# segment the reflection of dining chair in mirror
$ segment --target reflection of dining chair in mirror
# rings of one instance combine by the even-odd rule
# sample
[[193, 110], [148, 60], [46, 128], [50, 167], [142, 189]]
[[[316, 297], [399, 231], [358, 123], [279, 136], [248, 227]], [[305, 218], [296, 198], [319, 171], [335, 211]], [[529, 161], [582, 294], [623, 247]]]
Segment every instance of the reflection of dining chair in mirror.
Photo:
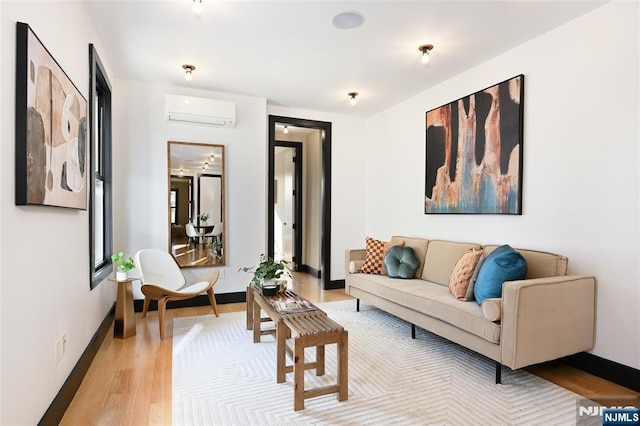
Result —
[[165, 330], [164, 322], [165, 318], [166, 304], [170, 301], [190, 299], [206, 292], [216, 317], [218, 317], [219, 313], [213, 289], [219, 278], [219, 270], [214, 270], [207, 280], [194, 283], [187, 283], [186, 279], [172, 255], [162, 250], [154, 249], [144, 249], [137, 252], [135, 256], [135, 263], [138, 269], [142, 283], [141, 290], [145, 296], [142, 317], [145, 318], [150, 304], [150, 300], [158, 300], [159, 322], [160, 338], [164, 339]]
[[203, 235], [206, 244], [208, 238], [212, 238], [211, 239], [212, 244], [215, 241], [221, 242], [222, 226], [222, 222], [217, 222], [214, 226], [211, 232], [207, 233]]
[[188, 239], [189, 237], [189, 245], [193, 240], [194, 244], [200, 244], [200, 240], [201, 234], [196, 231], [194, 226], [192, 223], [188, 223], [185, 225], [185, 229]]

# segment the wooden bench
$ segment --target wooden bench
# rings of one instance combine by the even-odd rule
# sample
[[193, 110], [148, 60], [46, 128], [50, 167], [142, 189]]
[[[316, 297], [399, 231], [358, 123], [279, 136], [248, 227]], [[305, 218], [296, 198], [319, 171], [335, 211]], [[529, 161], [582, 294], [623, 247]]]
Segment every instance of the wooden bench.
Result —
[[[303, 410], [305, 399], [337, 392], [337, 401], [344, 401], [348, 399], [348, 331], [325, 315], [319, 315], [315, 312], [283, 317], [283, 321], [293, 336], [293, 350], [286, 349], [293, 358], [294, 386], [294, 411]], [[304, 379], [305, 370], [315, 368], [317, 377], [325, 374], [325, 345], [337, 343], [337, 384], [328, 386], [305, 390]], [[306, 347], [316, 347], [316, 361], [309, 363], [305, 362], [304, 352]], [[286, 367], [287, 372], [291, 371]]]

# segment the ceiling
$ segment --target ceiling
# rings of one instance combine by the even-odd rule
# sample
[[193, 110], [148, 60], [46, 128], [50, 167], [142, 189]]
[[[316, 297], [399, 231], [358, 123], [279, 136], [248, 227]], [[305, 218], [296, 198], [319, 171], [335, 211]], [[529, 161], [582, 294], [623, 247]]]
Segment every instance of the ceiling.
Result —
[[[266, 98], [269, 104], [365, 117], [375, 114], [535, 37], [602, 5], [604, 1], [519, 1], [375, 1], [229, 1], [203, 0], [203, 13], [198, 16], [192, 10], [192, 0], [85, 0], [105, 51], [113, 74], [110, 78], [130, 79]], [[356, 29], [340, 30], [332, 25], [333, 16], [345, 11], [357, 11], [364, 15], [364, 24]], [[430, 64], [421, 64], [418, 46], [426, 43], [434, 44]], [[183, 64], [196, 65], [191, 83], [184, 79]], [[347, 92], [359, 92], [357, 106], [349, 106]], [[545, 53], [540, 51], [540, 61], [545, 59]]]
[[222, 147], [218, 145], [177, 143], [170, 143], [170, 160], [169, 168], [172, 174], [179, 174], [180, 170], [189, 175], [201, 173], [208, 174], [222, 174], [223, 168], [223, 156]]

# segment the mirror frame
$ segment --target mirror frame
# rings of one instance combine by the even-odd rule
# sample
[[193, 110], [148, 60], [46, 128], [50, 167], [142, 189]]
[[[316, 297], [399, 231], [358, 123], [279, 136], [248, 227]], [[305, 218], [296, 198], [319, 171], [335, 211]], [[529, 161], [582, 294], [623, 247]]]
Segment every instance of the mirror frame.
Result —
[[[221, 187], [220, 191], [221, 201], [221, 215], [223, 240], [222, 249], [222, 254], [220, 262], [213, 263], [186, 265], [180, 265], [180, 262], [176, 259], [181, 268], [221, 267], [226, 265], [228, 237], [226, 233], [226, 170], [225, 145], [219, 144], [176, 141], [169, 140], [167, 143], [167, 229], [168, 251], [175, 257], [172, 248], [172, 243], [171, 202], [171, 181], [173, 176], [171, 166], [171, 145], [190, 146], [202, 148], [207, 147], [220, 150], [222, 159], [221, 170]], [[193, 176], [193, 181], [198, 180], [196, 176]], [[199, 196], [194, 192], [194, 197]], [[191, 214], [197, 214], [194, 210]], [[198, 187], [198, 194], [200, 187]]]

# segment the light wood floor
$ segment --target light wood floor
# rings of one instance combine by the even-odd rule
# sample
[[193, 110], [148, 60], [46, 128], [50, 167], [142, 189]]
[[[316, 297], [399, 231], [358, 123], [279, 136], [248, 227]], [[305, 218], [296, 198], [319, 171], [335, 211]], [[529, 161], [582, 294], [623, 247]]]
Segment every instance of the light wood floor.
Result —
[[[150, 312], [146, 319], [140, 319], [140, 313], [136, 314], [136, 336], [125, 340], [113, 338], [113, 324], [80, 387], [60, 424], [67, 425], [171, 425], [172, 385], [172, 319], [177, 317], [212, 314], [212, 307], [194, 307], [192, 308], [168, 309], [167, 314], [167, 327], [165, 339], [161, 341], [159, 335], [157, 311]], [[591, 399], [601, 399], [616, 396], [623, 398], [635, 398], [636, 404], [640, 397], [640, 393], [625, 388], [565, 365], [559, 364], [543, 364], [527, 370], [576, 393]], [[300, 273], [295, 280], [294, 291], [314, 303], [352, 299], [342, 290], [321, 291], [319, 281]], [[219, 305], [220, 313], [243, 311], [247, 309], [245, 303]]]

